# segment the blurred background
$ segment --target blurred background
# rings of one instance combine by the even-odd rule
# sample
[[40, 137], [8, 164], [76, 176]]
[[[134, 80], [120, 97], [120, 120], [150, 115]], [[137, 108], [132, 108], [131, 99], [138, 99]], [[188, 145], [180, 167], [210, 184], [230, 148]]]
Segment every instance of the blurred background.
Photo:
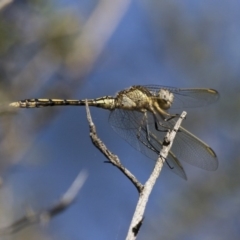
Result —
[[[63, 98], [82, 99], [113, 95], [118, 91], [135, 84], [154, 84], [179, 87], [204, 87], [217, 89], [222, 97], [218, 102], [205, 108], [187, 109], [188, 115], [183, 125], [206, 142], [217, 152], [220, 166], [216, 172], [208, 172], [183, 163], [189, 181], [185, 181], [167, 169], [162, 172], [152, 193], [145, 214], [144, 222], [137, 239], [165, 240], [210, 239], [240, 239], [240, 190], [239, 186], [240, 152], [240, 24], [240, 2], [236, 0], [225, 1], [221, 0], [202, 1], [192, 0], [181, 1], [167, 0], [160, 1], [154, 0], [80, 0], [76, 1], [0, 0], [0, 7], [0, 173], [1, 177], [0, 200], [0, 228], [4, 228], [25, 215], [30, 208], [36, 211], [47, 208], [56, 202], [69, 187], [79, 172], [84, 169], [88, 172], [88, 177], [75, 202], [64, 212], [54, 218], [46, 225], [32, 225], [16, 233], [0, 237], [5, 240], [33, 239], [37, 240], [124, 239], [135, 208], [138, 197], [137, 191], [121, 172], [109, 164], [103, 163], [106, 159], [92, 144], [89, 137], [89, 130], [84, 107], [64, 107], [32, 109], [19, 109], [9, 112], [6, 103], [27, 98]], [[108, 122], [109, 111], [91, 108], [91, 113], [99, 135], [109, 149], [119, 156], [123, 164], [128, 168], [144, 183], [152, 170], [154, 162], [135, 150], [112, 130]]]

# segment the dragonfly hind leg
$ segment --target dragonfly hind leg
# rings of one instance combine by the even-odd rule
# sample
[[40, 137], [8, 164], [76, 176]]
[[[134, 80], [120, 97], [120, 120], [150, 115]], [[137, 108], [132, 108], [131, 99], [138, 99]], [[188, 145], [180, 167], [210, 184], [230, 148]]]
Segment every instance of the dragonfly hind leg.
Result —
[[171, 170], [175, 168], [174, 167], [170, 165], [170, 164], [166, 158], [165, 161], [166, 162], [168, 166]]

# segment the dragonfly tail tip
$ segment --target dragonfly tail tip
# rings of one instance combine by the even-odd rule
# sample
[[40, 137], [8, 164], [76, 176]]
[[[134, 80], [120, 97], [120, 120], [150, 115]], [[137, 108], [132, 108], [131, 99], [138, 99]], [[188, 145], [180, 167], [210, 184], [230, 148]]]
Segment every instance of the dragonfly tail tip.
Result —
[[17, 102], [13, 102], [8, 105], [11, 107], [16, 107], [16, 108], [20, 107], [20, 104]]

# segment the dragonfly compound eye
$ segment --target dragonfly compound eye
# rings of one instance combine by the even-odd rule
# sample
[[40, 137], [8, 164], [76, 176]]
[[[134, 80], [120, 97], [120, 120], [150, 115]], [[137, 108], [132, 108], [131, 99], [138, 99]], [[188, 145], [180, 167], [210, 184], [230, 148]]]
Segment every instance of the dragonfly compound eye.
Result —
[[161, 106], [163, 109], [167, 109], [171, 107], [172, 103], [173, 103], [174, 97], [173, 93], [172, 93], [168, 90], [164, 89], [160, 89], [158, 93], [159, 102]]

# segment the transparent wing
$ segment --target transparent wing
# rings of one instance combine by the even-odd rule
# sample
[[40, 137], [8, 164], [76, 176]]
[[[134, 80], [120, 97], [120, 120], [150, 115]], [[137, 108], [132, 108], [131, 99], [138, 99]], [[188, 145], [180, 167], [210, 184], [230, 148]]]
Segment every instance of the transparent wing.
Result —
[[158, 93], [160, 89], [166, 89], [173, 93], [174, 95], [174, 101], [171, 107], [171, 109], [181, 109], [195, 107], [201, 107], [206, 106], [215, 102], [219, 99], [219, 94], [216, 90], [212, 89], [202, 88], [194, 88], [190, 89], [186, 88], [180, 88], [168, 87], [156, 85], [147, 85], [143, 87], [146, 87], [154, 96]]
[[[110, 114], [109, 121], [115, 131], [137, 150], [152, 159], [156, 160], [162, 147], [162, 141], [166, 133], [166, 132], [157, 130], [155, 126], [155, 121], [152, 114], [149, 111], [146, 118], [144, 114], [139, 112], [116, 109]], [[213, 150], [205, 143], [185, 129], [181, 127], [175, 138], [171, 151], [167, 159], [168, 164], [176, 174], [186, 179], [186, 175], [179, 161], [184, 161], [190, 164], [206, 170], [212, 171], [217, 169], [218, 165], [217, 157]], [[163, 123], [167, 128], [172, 129], [176, 122], [174, 119]], [[159, 125], [159, 130], [167, 130], [164, 128]], [[162, 121], [158, 118], [158, 122]]]
[[188, 131], [184, 128], [180, 126], [180, 131], [178, 132], [173, 144], [172, 149], [172, 150], [177, 157], [181, 160], [188, 162], [190, 164], [195, 166], [209, 171], [213, 171], [217, 169], [218, 167], [218, 162], [217, 157], [215, 153], [211, 147], [210, 147], [204, 142]]
[[[150, 141], [147, 140], [146, 118], [144, 118], [144, 114], [136, 111], [128, 111], [120, 109], [115, 109], [117, 110], [112, 111], [109, 117], [109, 121], [114, 130], [133, 147], [142, 153], [146, 156], [154, 160], [157, 160], [160, 151], [162, 147], [161, 143], [162, 142], [151, 134]], [[184, 179], [187, 179], [186, 174], [181, 164], [173, 152], [170, 152], [167, 161], [168, 165], [170, 166], [172, 171]], [[152, 125], [154, 124], [154, 120], [151, 113], [148, 113], [147, 118], [148, 124]], [[166, 134], [166, 132], [162, 133], [161, 131], [161, 140]]]

